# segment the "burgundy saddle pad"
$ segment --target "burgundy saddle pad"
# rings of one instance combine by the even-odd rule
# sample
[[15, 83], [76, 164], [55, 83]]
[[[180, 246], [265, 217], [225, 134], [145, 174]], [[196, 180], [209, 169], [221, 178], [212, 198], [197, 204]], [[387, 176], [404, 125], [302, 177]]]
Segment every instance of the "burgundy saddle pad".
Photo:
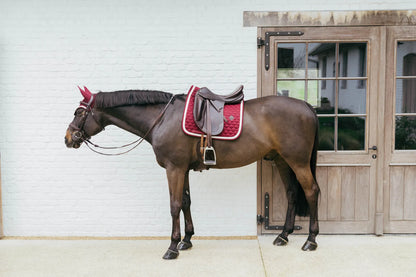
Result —
[[[218, 135], [212, 137], [213, 139], [228, 140], [232, 140], [237, 139], [240, 135], [242, 130], [243, 120], [243, 111], [244, 101], [242, 101], [238, 104], [224, 105], [224, 128], [222, 132]], [[194, 99], [196, 93], [200, 88], [192, 85], [188, 92], [186, 103], [183, 115], [182, 124], [182, 128], [184, 132], [188, 135], [192, 136], [199, 137], [204, 134], [197, 126], [194, 121], [193, 113]]]

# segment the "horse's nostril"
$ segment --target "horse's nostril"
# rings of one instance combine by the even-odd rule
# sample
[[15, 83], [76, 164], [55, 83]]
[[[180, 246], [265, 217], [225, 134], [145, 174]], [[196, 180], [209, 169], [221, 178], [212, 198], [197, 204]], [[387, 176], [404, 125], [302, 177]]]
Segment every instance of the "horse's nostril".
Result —
[[83, 134], [79, 131], [75, 131], [75, 133], [74, 131], [72, 135], [73, 137], [74, 138], [76, 139], [74, 140], [78, 140], [82, 139]]

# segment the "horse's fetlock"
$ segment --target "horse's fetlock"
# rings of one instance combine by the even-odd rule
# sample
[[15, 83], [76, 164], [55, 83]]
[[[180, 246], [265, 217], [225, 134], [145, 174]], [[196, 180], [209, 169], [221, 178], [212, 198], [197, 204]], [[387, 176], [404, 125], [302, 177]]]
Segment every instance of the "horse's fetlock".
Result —
[[316, 242], [316, 238], [317, 234], [311, 234], [309, 235], [307, 240], [312, 242]]
[[194, 234], [194, 232], [186, 232], [183, 240], [187, 242], [190, 242], [191, 239]]
[[171, 241], [177, 243], [181, 240], [181, 233], [179, 232], [174, 232], [171, 237]]
[[289, 228], [291, 229], [286, 229], [284, 232], [287, 238], [288, 235], [293, 233], [294, 232], [294, 228]]

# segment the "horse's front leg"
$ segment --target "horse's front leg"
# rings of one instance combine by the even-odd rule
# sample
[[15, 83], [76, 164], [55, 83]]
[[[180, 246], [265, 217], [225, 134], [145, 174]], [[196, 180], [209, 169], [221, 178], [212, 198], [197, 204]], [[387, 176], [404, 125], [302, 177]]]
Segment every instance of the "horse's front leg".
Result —
[[194, 229], [192, 220], [190, 207], [191, 203], [189, 184], [189, 171], [187, 171], [185, 176], [183, 192], [182, 205], [182, 210], [184, 215], [185, 225], [185, 236], [183, 240], [179, 243], [178, 248], [180, 250], [186, 250], [191, 248], [192, 247], [191, 238], [194, 233]]
[[167, 251], [162, 258], [167, 259], [175, 259], [178, 257], [179, 253], [177, 246], [180, 241], [181, 237], [180, 226], [180, 218], [179, 218], [182, 205], [183, 192], [185, 177], [187, 170], [183, 170], [176, 168], [166, 170], [168, 179], [170, 198], [170, 208], [172, 220], [172, 224], [171, 243]]

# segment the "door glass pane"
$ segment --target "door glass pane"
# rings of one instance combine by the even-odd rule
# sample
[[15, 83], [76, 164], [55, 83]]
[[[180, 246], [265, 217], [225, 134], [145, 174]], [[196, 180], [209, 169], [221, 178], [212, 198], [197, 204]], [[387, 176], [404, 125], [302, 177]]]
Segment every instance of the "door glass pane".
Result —
[[[318, 114], [335, 114], [335, 80], [318, 80], [318, 93], [318, 102], [316, 106], [316, 110]], [[309, 97], [312, 93], [310, 90], [311, 85], [310, 87], [308, 84], [308, 95]], [[324, 82], [325, 86], [323, 84]]]
[[[416, 113], [416, 78], [412, 79], [397, 79], [396, 82], [396, 113]], [[416, 68], [416, 62], [415, 65]]]
[[279, 79], [284, 78], [305, 78], [305, 74], [306, 70], [305, 71], [306, 61], [306, 43], [278, 43], [278, 47], [277, 62], [278, 65], [277, 76]]
[[365, 140], [365, 117], [339, 117], [338, 120], [338, 150], [364, 150]]
[[366, 59], [367, 43], [340, 43], [339, 46], [339, 59], [338, 57], [339, 63], [339, 77], [367, 77], [366, 68]]
[[414, 149], [416, 149], [416, 116], [396, 116], [396, 126], [395, 131], [396, 135], [395, 140], [395, 148], [399, 150]]
[[318, 78], [335, 77], [335, 55], [336, 43], [308, 43], [308, 78]]
[[397, 69], [396, 67], [397, 76], [416, 76], [416, 41], [399, 41], [397, 44]]
[[318, 150], [334, 150], [334, 138], [335, 126], [334, 121], [335, 123], [335, 118], [333, 117], [319, 117], [319, 145]]
[[281, 96], [287, 96], [299, 99], [304, 100], [305, 94], [305, 81], [277, 81], [277, 94]]
[[364, 80], [345, 80], [345, 88], [342, 88], [342, 85], [340, 81], [339, 88], [339, 99], [338, 114], [366, 114], [366, 85], [365, 87], [366, 81]]
[[396, 47], [396, 80], [395, 111], [396, 115], [395, 126], [395, 149], [400, 150], [416, 150], [416, 68], [416, 41], [398, 41]]

